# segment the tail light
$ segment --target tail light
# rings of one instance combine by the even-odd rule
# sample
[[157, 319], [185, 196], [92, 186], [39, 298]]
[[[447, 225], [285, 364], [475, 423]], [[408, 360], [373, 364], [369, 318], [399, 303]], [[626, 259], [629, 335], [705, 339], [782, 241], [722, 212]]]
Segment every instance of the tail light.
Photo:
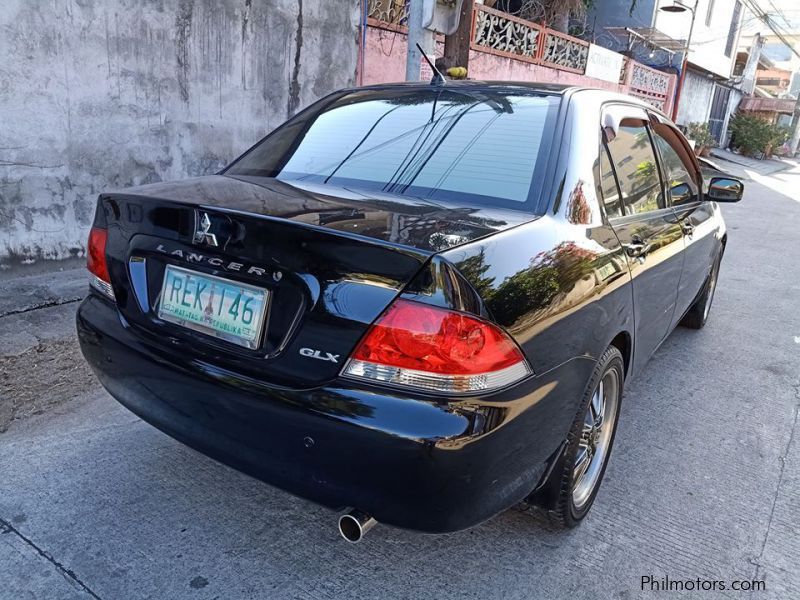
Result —
[[92, 275], [90, 285], [107, 297], [114, 299], [114, 294], [111, 286], [106, 259], [106, 254], [107, 230], [96, 227], [92, 227], [89, 234], [87, 249], [87, 267]]
[[354, 351], [343, 371], [342, 375], [431, 391], [450, 393], [484, 391], [501, 388], [522, 379], [532, 372], [519, 348], [509, 336], [495, 325], [467, 314], [400, 299], [394, 302], [386, 312], [376, 321]]

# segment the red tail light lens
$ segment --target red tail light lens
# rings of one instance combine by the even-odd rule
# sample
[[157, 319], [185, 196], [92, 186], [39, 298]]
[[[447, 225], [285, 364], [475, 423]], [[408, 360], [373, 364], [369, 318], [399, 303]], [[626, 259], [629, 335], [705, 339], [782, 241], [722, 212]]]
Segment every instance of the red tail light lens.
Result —
[[105, 250], [107, 239], [107, 229], [91, 228], [89, 235], [87, 250], [87, 267], [90, 272], [99, 278], [106, 282], [110, 282], [105, 255]]
[[90, 230], [87, 247], [87, 268], [94, 276], [91, 281], [91, 285], [96, 289], [105, 295], [113, 299], [114, 295], [111, 287], [105, 253], [107, 238], [107, 230], [94, 227]]
[[482, 391], [502, 387], [526, 377], [531, 372], [518, 346], [497, 326], [470, 315], [401, 299], [393, 303], [371, 328], [354, 352], [344, 370], [345, 375], [436, 391], [447, 392]]

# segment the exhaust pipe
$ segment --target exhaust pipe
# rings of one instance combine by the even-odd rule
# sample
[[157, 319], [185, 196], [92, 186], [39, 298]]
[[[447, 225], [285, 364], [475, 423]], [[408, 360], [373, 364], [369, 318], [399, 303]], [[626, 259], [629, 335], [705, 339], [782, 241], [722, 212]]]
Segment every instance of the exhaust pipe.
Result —
[[368, 531], [376, 525], [377, 521], [369, 515], [356, 509], [354, 509], [340, 516], [338, 523], [340, 533], [345, 540], [352, 543], [358, 543]]

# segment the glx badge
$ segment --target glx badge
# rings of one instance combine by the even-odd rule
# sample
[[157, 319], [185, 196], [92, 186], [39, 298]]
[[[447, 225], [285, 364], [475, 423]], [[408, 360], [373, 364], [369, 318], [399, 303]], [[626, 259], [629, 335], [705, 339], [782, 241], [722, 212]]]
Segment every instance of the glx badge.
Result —
[[299, 353], [303, 356], [313, 358], [320, 360], [333, 362], [338, 363], [339, 356], [328, 352], [323, 352], [319, 350], [315, 350], [310, 348], [300, 348]]

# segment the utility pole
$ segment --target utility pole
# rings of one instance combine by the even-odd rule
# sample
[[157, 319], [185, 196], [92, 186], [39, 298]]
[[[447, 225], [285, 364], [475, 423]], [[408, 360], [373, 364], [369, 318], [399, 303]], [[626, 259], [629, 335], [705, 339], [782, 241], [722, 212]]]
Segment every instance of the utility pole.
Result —
[[800, 98], [799, 98], [795, 105], [793, 118], [794, 120], [794, 129], [789, 145], [789, 152], [792, 157], [794, 157], [798, 150], [798, 145], [800, 142]]
[[417, 47], [418, 43], [429, 57], [435, 54], [435, 32], [423, 27], [424, 8], [425, 0], [410, 0], [408, 7], [408, 45], [406, 69], [406, 81], [420, 81], [422, 55]]
[[691, 11], [691, 20], [685, 49], [683, 54], [683, 58], [672, 111], [672, 120], [676, 121], [681, 96], [688, 66], [688, 60], [694, 27], [697, 8], [700, 0], [695, 0], [694, 6], [690, 6], [678, 0], [673, 0], [673, 5], [661, 6], [659, 10], [670, 13], [681, 13], [687, 11]]
[[739, 88], [745, 96], [752, 96], [754, 92], [757, 75], [758, 66], [765, 40], [759, 33], [755, 33], [753, 39], [742, 75], [742, 79]]
[[472, 20], [474, 0], [464, 0], [459, 14], [458, 27], [454, 33], [445, 37], [444, 56], [446, 68], [461, 67], [468, 68], [470, 49], [470, 43], [472, 35]]

